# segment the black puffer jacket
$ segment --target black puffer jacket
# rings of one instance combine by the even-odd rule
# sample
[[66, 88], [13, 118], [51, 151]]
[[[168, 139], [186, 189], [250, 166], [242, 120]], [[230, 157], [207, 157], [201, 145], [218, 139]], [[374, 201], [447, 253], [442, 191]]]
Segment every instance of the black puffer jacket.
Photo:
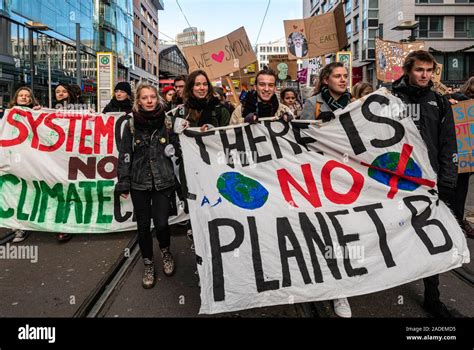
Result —
[[176, 135], [172, 131], [167, 129], [163, 123], [157, 128], [152, 128], [142, 125], [135, 120], [133, 121], [134, 134], [132, 134], [129, 120], [124, 129], [119, 149], [118, 178], [118, 182], [115, 187], [115, 191], [121, 194], [128, 193], [130, 189], [139, 190], [151, 190], [153, 186], [158, 191], [175, 186], [175, 177], [172, 164], [171, 159], [164, 154], [165, 147], [170, 143], [178, 150]]
[[408, 76], [405, 75], [393, 83], [392, 89], [394, 94], [402, 100], [405, 104], [419, 105], [420, 116], [411, 115], [423, 139], [427, 146], [429, 159], [434, 170], [438, 175], [438, 185], [453, 188], [456, 186], [457, 178], [457, 145], [453, 115], [449, 102], [445, 97], [440, 95], [432, 90], [432, 81], [427, 87], [423, 88], [411, 85], [408, 81]]
[[125, 112], [125, 114], [129, 114], [132, 110], [132, 102], [128, 99], [122, 101], [118, 101], [114, 96], [109, 103], [105, 106], [102, 112], [102, 113], [117, 112]]

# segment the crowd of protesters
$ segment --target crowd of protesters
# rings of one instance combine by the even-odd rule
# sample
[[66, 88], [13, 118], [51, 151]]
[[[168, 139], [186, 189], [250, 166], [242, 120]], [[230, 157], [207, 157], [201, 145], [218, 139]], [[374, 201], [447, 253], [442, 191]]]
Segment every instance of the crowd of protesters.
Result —
[[[244, 90], [234, 104], [230, 102], [229, 93], [224, 87], [214, 87], [205, 71], [200, 70], [176, 78], [173, 85], [164, 87], [160, 92], [154, 85], [139, 84], [134, 91], [128, 82], [120, 82], [115, 87], [113, 97], [101, 113], [120, 112], [131, 116], [126, 124], [119, 150], [118, 181], [114, 190], [124, 198], [131, 197], [137, 220], [139, 245], [144, 265], [142, 284], [144, 288], [152, 288], [156, 282], [151, 225], [153, 221], [161, 252], [163, 272], [167, 277], [173, 275], [176, 266], [171, 250], [170, 231], [168, 221], [170, 214], [170, 201], [176, 191], [184, 201], [185, 212], [189, 212], [187, 201], [188, 191], [183, 163], [179, 163], [179, 176], [175, 176], [171, 156], [181, 157], [178, 132], [189, 127], [198, 127], [202, 131], [224, 126], [258, 122], [260, 118], [273, 117], [289, 122], [296, 118], [326, 122], [336, 119], [336, 111], [344, 108], [354, 101], [374, 92], [372, 83], [359, 81], [349, 92], [349, 73], [342, 62], [334, 62], [322, 67], [312, 96], [303, 102], [298, 92], [290, 88], [284, 88], [277, 94], [277, 77], [274, 71], [265, 68], [257, 73], [255, 80], [255, 89]], [[412, 52], [405, 58], [404, 74], [392, 84], [392, 93], [405, 104], [420, 104], [420, 117], [413, 120], [427, 148], [430, 163], [438, 177], [438, 195], [453, 212], [467, 238], [474, 238], [474, 230], [464, 216], [470, 173], [458, 174], [456, 161], [457, 147], [453, 116], [451, 106], [461, 101], [474, 99], [474, 77], [469, 78], [458, 91], [451, 90], [444, 96], [435, 91], [431, 77], [436, 67], [436, 61], [430, 53], [421, 50]], [[450, 312], [440, 300], [439, 275], [424, 278], [424, 308], [435, 317], [450, 317]], [[55, 89], [55, 106], [65, 106], [80, 102], [80, 87], [60, 83]], [[9, 106], [36, 109], [41, 108], [30, 89], [23, 86], [17, 90]], [[351, 307], [347, 298], [340, 298], [333, 301], [335, 313], [341, 317], [352, 317]], [[28, 237], [28, 232], [20, 229], [13, 230], [14, 236], [13, 242], [20, 242]], [[68, 241], [72, 235], [59, 232], [56, 237], [61, 242]], [[187, 237], [193, 241], [192, 223], [187, 221]], [[171, 116], [171, 123], [166, 122]]]

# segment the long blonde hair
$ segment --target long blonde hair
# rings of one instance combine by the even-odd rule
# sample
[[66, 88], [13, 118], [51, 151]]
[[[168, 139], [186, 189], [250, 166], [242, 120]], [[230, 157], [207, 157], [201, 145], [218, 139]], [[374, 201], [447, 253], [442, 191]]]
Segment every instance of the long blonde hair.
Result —
[[132, 106], [133, 111], [137, 112], [139, 111], [141, 106], [139, 104], [140, 97], [142, 89], [149, 89], [154, 91], [157, 97], [157, 104], [162, 103], [162, 99], [158, 92], [158, 90], [156, 86], [146, 83], [140, 83], [137, 87], [135, 93], [135, 98], [133, 102], [133, 108]]
[[353, 86], [352, 90], [352, 94], [354, 98], [358, 99], [364, 96], [362, 94], [366, 89], [370, 89], [369, 93], [373, 92], [373, 88], [372, 85], [366, 82], [359, 82]]
[[26, 87], [21, 87], [17, 89], [12, 100], [10, 102], [8, 106], [10, 108], [17, 106], [18, 106], [17, 101], [20, 91], [24, 90], [29, 92], [30, 98], [30, 102], [29, 104], [37, 105], [36, 99], [35, 99], [33, 91], [32, 92], [31, 88], [24, 86]]
[[464, 94], [470, 98], [473, 98], [474, 96], [474, 76], [471, 76], [462, 86], [460, 89], [460, 92]]

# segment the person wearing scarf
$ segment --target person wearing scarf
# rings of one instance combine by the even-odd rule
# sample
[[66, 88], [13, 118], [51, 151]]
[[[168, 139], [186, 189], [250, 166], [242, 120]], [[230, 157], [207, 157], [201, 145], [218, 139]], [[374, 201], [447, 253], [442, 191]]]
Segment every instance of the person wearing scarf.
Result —
[[153, 241], [151, 229], [151, 220], [153, 219], [162, 256], [163, 266], [163, 271], [166, 276], [171, 276], [175, 270], [175, 262], [170, 250], [170, 231], [168, 223], [170, 208], [170, 201], [174, 198], [175, 178], [173, 167], [170, 157], [177, 147], [175, 135], [167, 127], [165, 123], [165, 104], [161, 101], [155, 86], [144, 84], [137, 88], [131, 119], [127, 123], [124, 129], [119, 148], [118, 181], [115, 187], [115, 192], [126, 199], [130, 193], [137, 221], [138, 239], [140, 249], [145, 267], [142, 282], [143, 288], [152, 288], [155, 283], [155, 272], [153, 256]]
[[198, 70], [191, 73], [186, 81], [184, 92], [184, 106], [177, 111], [175, 115], [187, 120], [190, 127], [219, 127], [229, 125], [230, 116], [226, 108], [220, 104], [219, 98], [215, 96], [213, 87], [205, 71]]
[[114, 91], [114, 95], [110, 102], [106, 106], [101, 113], [118, 112], [123, 112], [128, 115], [132, 110], [132, 92], [130, 84], [126, 82], [119, 82], [115, 87]]
[[[36, 110], [41, 109], [41, 106], [37, 103], [32, 90], [27, 87], [20, 87], [15, 93], [13, 98], [11, 102], [9, 103], [8, 108], [18, 107], [34, 109]], [[11, 231], [14, 235], [12, 242], [17, 243], [24, 241], [28, 237], [30, 233], [29, 231], [25, 231], [21, 229], [12, 229]]]
[[343, 63], [339, 62], [334, 62], [327, 65], [321, 70], [318, 81], [318, 85], [316, 88], [316, 94], [307, 100], [302, 111], [300, 119], [305, 120], [311, 120], [320, 119], [325, 122], [335, 118], [334, 111], [345, 108], [352, 100], [351, 94], [347, 91], [348, 77], [348, 73]]
[[62, 109], [69, 108], [70, 104], [75, 104], [77, 100], [69, 84], [65, 83], [60, 83], [56, 86], [55, 91], [55, 100], [53, 104], [53, 107], [58, 109]]
[[[348, 79], [348, 73], [343, 63], [339, 62], [334, 62], [325, 66], [321, 71], [319, 76], [318, 85], [316, 89], [317, 93], [306, 101], [300, 119], [305, 120], [311, 120], [320, 119], [326, 122], [335, 118], [334, 111], [341, 108], [345, 108], [351, 101], [351, 94], [347, 91]], [[334, 311], [339, 317], [348, 318], [352, 317], [350, 305], [347, 298], [339, 298], [333, 300]]]
[[277, 77], [274, 71], [267, 69], [265, 69], [258, 72], [256, 78], [256, 89], [248, 92], [241, 105], [237, 106], [232, 115], [230, 123], [232, 125], [237, 125], [246, 122], [251, 123], [256, 122], [259, 118], [272, 117], [274, 116], [281, 117], [285, 116], [285, 120], [290, 121], [292, 118], [292, 113], [289, 108], [282, 103], [279, 103], [277, 96], [275, 95], [276, 89], [276, 83]]
[[[173, 116], [175, 126], [175, 130], [190, 127], [200, 127], [202, 132], [211, 128], [225, 126], [229, 125], [230, 116], [228, 111], [220, 102], [219, 98], [215, 96], [213, 87], [205, 71], [200, 70], [196, 70], [189, 75], [186, 81], [183, 94], [184, 98], [184, 105], [180, 106], [175, 112]], [[181, 188], [180, 192], [185, 199], [184, 202], [185, 206], [184, 210], [187, 214], [190, 211], [186, 199], [188, 194], [187, 182], [183, 162], [179, 163], [179, 180]], [[190, 241], [193, 241], [191, 222], [187, 223], [187, 236]], [[183, 125], [176, 125], [179, 123], [183, 123]]]

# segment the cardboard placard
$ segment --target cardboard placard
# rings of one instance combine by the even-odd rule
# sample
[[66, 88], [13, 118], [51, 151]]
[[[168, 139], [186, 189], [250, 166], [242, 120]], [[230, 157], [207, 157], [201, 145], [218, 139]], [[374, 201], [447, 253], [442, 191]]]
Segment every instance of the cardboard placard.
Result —
[[474, 100], [469, 100], [460, 102], [452, 106], [456, 134], [458, 153], [458, 173], [468, 173], [474, 171], [474, 154], [473, 156], [474, 148]]
[[434, 82], [434, 90], [442, 95], [444, 95], [448, 93], [448, 87], [443, 84], [440, 82]]
[[435, 83], [440, 83], [443, 66], [442, 64], [438, 63], [437, 62], [437, 66], [434, 72], [433, 71], [432, 80]]
[[395, 81], [403, 75], [403, 64], [406, 57], [411, 51], [421, 50], [425, 48], [425, 43], [421, 41], [417, 41], [406, 43], [402, 43], [384, 40], [376, 38], [376, 71], [377, 79], [389, 83]]
[[289, 60], [288, 55], [268, 55], [269, 63], [269, 68], [276, 72], [279, 80], [295, 80], [297, 77], [297, 62], [294, 60]]
[[346, 68], [348, 72], [349, 77], [349, 81], [348, 85], [349, 91], [352, 91], [352, 52], [350, 51], [340, 51], [336, 53], [336, 62], [342, 62]]
[[345, 22], [342, 4], [341, 2], [332, 12], [299, 20], [285, 20], [284, 24], [287, 41], [288, 54], [290, 59], [309, 58], [336, 52], [347, 45], [348, 41], [345, 26]]
[[254, 63], [257, 59], [247, 35], [243, 26], [235, 31], [225, 36], [198, 46], [192, 46], [183, 48], [184, 54], [189, 65], [190, 72], [200, 69], [206, 71], [210, 79], [212, 80], [236, 71], [250, 64]]

